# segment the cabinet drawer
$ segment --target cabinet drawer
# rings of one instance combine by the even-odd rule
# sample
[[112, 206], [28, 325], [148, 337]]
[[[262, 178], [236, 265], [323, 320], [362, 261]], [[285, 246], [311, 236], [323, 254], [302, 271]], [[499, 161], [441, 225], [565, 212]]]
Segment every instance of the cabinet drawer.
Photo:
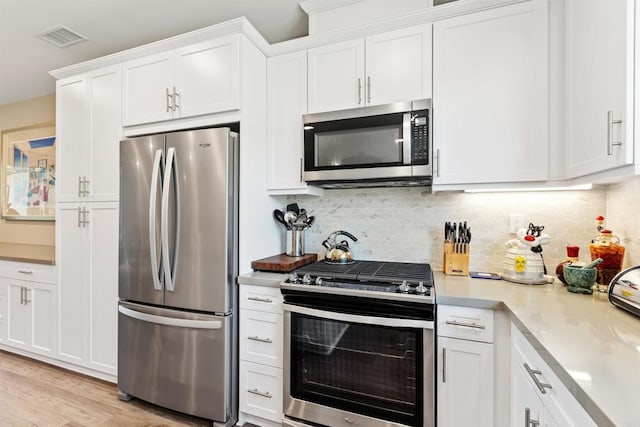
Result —
[[512, 355], [513, 360], [525, 374], [531, 386], [558, 425], [579, 427], [596, 425], [592, 419], [547, 364], [516, 326], [512, 324], [511, 329], [511, 337], [513, 350]]
[[278, 423], [282, 421], [282, 405], [283, 373], [282, 369], [275, 368], [243, 361], [240, 361], [239, 388], [240, 411], [252, 415], [274, 421]]
[[240, 308], [272, 313], [283, 314], [282, 305], [283, 299], [279, 287], [266, 287], [254, 285], [240, 285]]
[[52, 265], [45, 265], [28, 263], [10, 262], [0, 262], [0, 276], [8, 278], [29, 281], [44, 283], [56, 283], [56, 267]]
[[242, 309], [240, 311], [240, 358], [243, 360], [267, 365], [279, 368], [283, 366], [282, 360], [283, 350], [283, 316], [278, 314]]
[[494, 330], [493, 310], [465, 307], [442, 305], [437, 305], [437, 319], [438, 335], [443, 336], [492, 343], [493, 341]]

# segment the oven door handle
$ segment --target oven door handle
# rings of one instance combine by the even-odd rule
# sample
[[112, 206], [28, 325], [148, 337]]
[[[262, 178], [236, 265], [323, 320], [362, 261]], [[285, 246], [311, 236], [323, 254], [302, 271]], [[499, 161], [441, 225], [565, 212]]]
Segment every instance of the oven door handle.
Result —
[[284, 303], [283, 308], [284, 311], [292, 312], [324, 319], [382, 326], [395, 327], [400, 327], [426, 329], [434, 329], [434, 322], [425, 320], [405, 319], [357, 315], [310, 308]]

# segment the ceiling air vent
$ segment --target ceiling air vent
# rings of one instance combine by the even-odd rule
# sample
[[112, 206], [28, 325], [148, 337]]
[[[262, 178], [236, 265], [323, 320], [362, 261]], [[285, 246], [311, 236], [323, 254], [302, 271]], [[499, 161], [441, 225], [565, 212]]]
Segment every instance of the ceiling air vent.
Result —
[[63, 48], [89, 39], [75, 32], [64, 26], [60, 25], [35, 36], [41, 39], [58, 47]]

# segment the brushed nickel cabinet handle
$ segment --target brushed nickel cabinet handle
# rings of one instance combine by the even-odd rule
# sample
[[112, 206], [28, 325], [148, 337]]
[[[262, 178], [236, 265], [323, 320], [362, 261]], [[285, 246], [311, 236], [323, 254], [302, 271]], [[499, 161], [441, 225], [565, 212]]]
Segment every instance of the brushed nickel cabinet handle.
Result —
[[257, 336], [249, 336], [248, 339], [250, 340], [262, 342], [267, 343], [273, 343], [273, 341], [269, 338], [261, 338]]
[[171, 111], [172, 111], [173, 98], [171, 94], [170, 96], [169, 90], [170, 89], [166, 88], [166, 100], [165, 98], [166, 104], [166, 111], [167, 113]]
[[273, 397], [271, 393], [267, 391], [268, 392], [264, 392], [260, 391], [256, 388], [252, 389], [248, 389], [247, 392], [258, 395], [264, 397], [268, 398], [272, 398]]
[[613, 124], [621, 124], [623, 120], [613, 120], [613, 111], [608, 111], [607, 116], [607, 155], [613, 155], [613, 147], [622, 145], [622, 141], [614, 142], [613, 139]]
[[88, 217], [89, 211], [88, 211], [85, 206], [83, 209], [83, 224], [86, 228], [89, 223]]
[[303, 158], [300, 158], [300, 182], [303, 182]]
[[440, 149], [436, 149], [436, 177], [439, 177], [440, 175]]
[[445, 324], [456, 326], [472, 328], [477, 329], [485, 329], [487, 328], [483, 325], [476, 324], [475, 322], [469, 323], [464, 322], [452, 321], [447, 320], [446, 322], [445, 320]]
[[369, 76], [367, 76], [367, 103], [370, 104], [371, 102], [371, 77]]
[[274, 301], [268, 298], [262, 298], [250, 296], [250, 297], [246, 298], [249, 300], [259, 302], [271, 303]]
[[362, 89], [361, 78], [359, 78], [357, 79], [358, 97], [358, 104], [359, 106], [362, 102]]
[[180, 93], [176, 92], [176, 90], [174, 86], [173, 89], [173, 111], [175, 111], [180, 108], [180, 105], [178, 101], [180, 98]]
[[90, 195], [89, 194], [88, 183], [89, 185], [90, 181], [86, 179], [86, 176], [83, 176], [83, 194], [86, 196]]
[[33, 271], [29, 270], [17, 270], [18, 273], [25, 274], [33, 274]]
[[25, 287], [23, 286], [19, 287], [21, 288], [21, 295], [20, 304], [23, 305], [25, 300], [24, 293]]
[[532, 369], [530, 367], [527, 363], [523, 363], [526, 370], [533, 380], [535, 384], [539, 390], [542, 394], [546, 394], [546, 388], [552, 389], [552, 385], [545, 383], [540, 382], [540, 381], [537, 376], [542, 374], [541, 371]]
[[27, 305], [27, 304], [32, 301], [28, 299], [28, 293], [30, 289], [28, 287], [24, 287], [24, 304]]
[[442, 370], [443, 376], [442, 374], [443, 379], [443, 383], [446, 383], [446, 348], [443, 348]]
[[81, 228], [83, 223], [82, 220], [82, 209], [83, 208], [79, 207], [77, 209], [77, 227], [80, 228]]

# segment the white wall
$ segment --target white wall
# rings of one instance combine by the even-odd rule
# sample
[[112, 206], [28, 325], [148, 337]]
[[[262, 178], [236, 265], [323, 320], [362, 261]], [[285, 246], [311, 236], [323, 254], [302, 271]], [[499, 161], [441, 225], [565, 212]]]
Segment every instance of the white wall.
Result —
[[[504, 243], [513, 237], [508, 231], [509, 213], [523, 213], [526, 222], [545, 226], [545, 232], [551, 236], [551, 243], [543, 247], [543, 257], [550, 273], [554, 272], [556, 264], [566, 257], [567, 243], [580, 246], [580, 256], [585, 260], [589, 259], [588, 245], [595, 234], [595, 216], [606, 215], [607, 191], [603, 188], [586, 191], [522, 193], [441, 193], [431, 194], [419, 188], [380, 189], [326, 190], [323, 197], [303, 196], [289, 197], [288, 202], [296, 202], [317, 218], [316, 223], [306, 234], [306, 252], [324, 253], [321, 243], [333, 230], [347, 230], [360, 240], [353, 248], [357, 259], [428, 262], [436, 269], [442, 269], [442, 241], [445, 221], [467, 221], [473, 233], [470, 266], [472, 270], [502, 272], [502, 264], [506, 251]], [[640, 191], [637, 191], [636, 206], [640, 209]]]

